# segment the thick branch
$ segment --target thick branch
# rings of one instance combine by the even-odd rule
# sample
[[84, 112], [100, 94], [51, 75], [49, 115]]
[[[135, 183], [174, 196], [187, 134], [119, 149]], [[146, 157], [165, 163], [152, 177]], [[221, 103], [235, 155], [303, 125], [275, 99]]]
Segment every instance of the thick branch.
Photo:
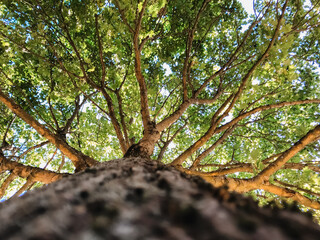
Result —
[[17, 162], [6, 159], [3, 154], [0, 153], [0, 159], [1, 163], [0, 167], [0, 171], [11, 171], [11, 174], [24, 178], [32, 177], [33, 181], [37, 181], [46, 184], [56, 181], [62, 178], [63, 177], [69, 175], [67, 174], [58, 173], [48, 170], [46, 170], [36, 167], [27, 166]]
[[[233, 164], [210, 164], [198, 165], [195, 169], [200, 169], [204, 167], [215, 167], [220, 169], [218, 169], [210, 172], [206, 172], [206, 175], [217, 176], [223, 176], [234, 173], [241, 172], [245, 172], [254, 173], [254, 170], [251, 163], [235, 163]], [[315, 171], [320, 173], [320, 167], [304, 163], [287, 163], [281, 168], [284, 169], [291, 169], [302, 170], [307, 167], [311, 170]], [[271, 162], [270, 161], [282, 155], [284, 153], [280, 153], [272, 156], [263, 160], [262, 163], [266, 165], [267, 165]]]
[[261, 184], [251, 180], [243, 179], [226, 178], [221, 176], [213, 177], [205, 173], [201, 173], [181, 168], [178, 168], [179, 170], [189, 174], [194, 175], [200, 176], [211, 184], [216, 187], [221, 187], [225, 186], [228, 187], [228, 190], [240, 193], [244, 193], [256, 189], [262, 189], [271, 193], [275, 194], [279, 196], [288, 198], [293, 200], [308, 207], [316, 209], [320, 209], [320, 204], [318, 201], [312, 200], [300, 194], [289, 189], [279, 187], [273, 185], [268, 182]]
[[166, 118], [156, 125], [157, 130], [160, 132], [161, 132], [172, 125], [174, 123], [179, 119], [186, 110], [192, 103], [192, 101], [191, 100], [187, 100], [180, 105], [176, 111]]
[[[0, 188], [0, 199], [2, 199], [2, 198], [5, 194], [6, 191], [10, 184], [10, 183], [18, 176], [13, 173], [11, 172], [10, 171], [9, 175], [2, 184]], [[0, 168], [1, 170], [1, 166], [0, 164]]]
[[145, 0], [143, 4], [142, 8], [136, 20], [136, 24], [134, 32], [133, 41], [134, 50], [135, 58], [135, 74], [139, 85], [140, 95], [141, 112], [144, 129], [148, 132], [151, 120], [150, 117], [149, 108], [148, 103], [147, 88], [144, 76], [143, 76], [141, 68], [141, 51], [139, 41], [139, 35], [141, 27], [142, 18], [146, 7], [147, 1], [148, 0]]
[[0, 101], [5, 104], [8, 108], [20, 118], [32, 127], [42, 136], [50, 141], [54, 145], [72, 161], [75, 166], [77, 171], [83, 170], [89, 166], [92, 166], [98, 163], [97, 161], [88, 156], [87, 156], [75, 149], [70, 146], [62, 139], [57, 135], [54, 134], [36, 120], [29, 114], [26, 112], [17, 104], [4, 93], [0, 87]]
[[315, 209], [320, 209], [320, 204], [318, 201], [312, 200], [304, 196], [299, 193], [289, 189], [276, 186], [269, 183], [261, 185], [260, 186], [259, 188], [264, 190], [282, 197], [285, 197], [293, 200], [305, 206]]
[[270, 176], [284, 166], [287, 161], [288, 161], [306, 146], [319, 138], [320, 134], [320, 125], [318, 125], [312, 130], [311, 130], [302, 138], [289, 149], [286, 151], [267, 167], [258, 174], [254, 179], [254, 181], [261, 182], [268, 181]]
[[127, 150], [127, 146], [124, 138], [122, 133], [120, 125], [116, 117], [113, 104], [112, 99], [105, 89], [100, 87], [98, 88], [97, 88], [103, 95], [107, 102], [108, 109], [109, 113], [108, 115], [110, 118], [116, 133], [118, 139], [120, 144], [121, 149], [123, 153], [124, 154]]
[[291, 189], [292, 188], [298, 191], [300, 191], [314, 196], [319, 197], [320, 197], [320, 193], [317, 193], [310, 190], [299, 187], [285, 182], [275, 179], [274, 178], [274, 182], [281, 185], [285, 187], [287, 187]]
[[318, 166], [316, 166], [311, 163], [310, 164], [304, 163], [286, 163], [284, 166], [285, 169], [293, 169], [302, 170], [307, 167], [309, 169], [315, 172], [316, 172], [320, 173], [320, 168], [318, 163]]

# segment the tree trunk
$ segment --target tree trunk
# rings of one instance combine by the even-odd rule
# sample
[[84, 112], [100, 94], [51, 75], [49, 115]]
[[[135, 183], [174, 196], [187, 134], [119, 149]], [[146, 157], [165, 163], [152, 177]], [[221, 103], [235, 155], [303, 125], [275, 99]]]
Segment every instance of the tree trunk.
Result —
[[319, 239], [320, 233], [319, 227], [313, 223], [311, 218], [293, 210], [280, 210], [268, 208], [260, 208], [252, 200], [236, 194], [229, 193], [225, 188], [215, 189], [208, 183], [198, 177], [187, 176], [172, 167], [165, 166], [158, 162], [140, 158], [126, 158], [103, 163], [71, 176], [65, 177], [60, 180], [45, 187], [27, 193], [22, 197], [10, 200], [0, 205], [0, 239], [134, 239], [247, 239]]

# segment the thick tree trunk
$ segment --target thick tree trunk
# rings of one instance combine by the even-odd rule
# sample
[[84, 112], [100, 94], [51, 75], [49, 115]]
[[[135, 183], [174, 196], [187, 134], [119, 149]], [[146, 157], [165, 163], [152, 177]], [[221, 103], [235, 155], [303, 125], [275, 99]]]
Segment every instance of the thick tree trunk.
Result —
[[224, 188], [216, 189], [198, 177], [186, 176], [172, 167], [165, 166], [157, 162], [139, 158], [126, 158], [107, 162], [65, 178], [40, 189], [30, 192], [19, 198], [10, 200], [0, 205], [0, 239], [138, 239], [260, 239], [319, 239], [320, 233], [319, 227], [312, 222], [311, 218], [291, 210], [276, 210], [268, 208], [260, 208], [252, 200], [236, 194], [231, 194]]

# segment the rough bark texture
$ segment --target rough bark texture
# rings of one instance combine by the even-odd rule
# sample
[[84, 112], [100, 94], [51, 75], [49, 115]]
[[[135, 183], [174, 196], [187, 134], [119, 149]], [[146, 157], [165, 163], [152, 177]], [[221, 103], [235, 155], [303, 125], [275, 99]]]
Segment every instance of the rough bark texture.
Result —
[[107, 162], [58, 181], [48, 186], [28, 193], [18, 199], [10, 200], [0, 205], [0, 239], [97, 239], [198, 239], [289, 239], [319, 239], [320, 233], [319, 227], [312, 222], [311, 218], [291, 210], [276, 210], [268, 208], [260, 208], [252, 200], [236, 194], [231, 194], [224, 188], [216, 189], [198, 177], [187, 176], [171, 167], [164, 166], [157, 162], [139, 158], [127, 158]]

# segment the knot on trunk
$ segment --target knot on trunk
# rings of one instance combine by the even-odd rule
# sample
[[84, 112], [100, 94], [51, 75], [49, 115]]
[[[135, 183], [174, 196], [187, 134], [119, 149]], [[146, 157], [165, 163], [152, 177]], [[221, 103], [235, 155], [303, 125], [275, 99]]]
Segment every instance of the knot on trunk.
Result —
[[133, 157], [138, 157], [150, 159], [150, 156], [147, 149], [139, 144], [140, 143], [138, 143], [130, 146], [126, 153], [125, 152], [124, 158]]

